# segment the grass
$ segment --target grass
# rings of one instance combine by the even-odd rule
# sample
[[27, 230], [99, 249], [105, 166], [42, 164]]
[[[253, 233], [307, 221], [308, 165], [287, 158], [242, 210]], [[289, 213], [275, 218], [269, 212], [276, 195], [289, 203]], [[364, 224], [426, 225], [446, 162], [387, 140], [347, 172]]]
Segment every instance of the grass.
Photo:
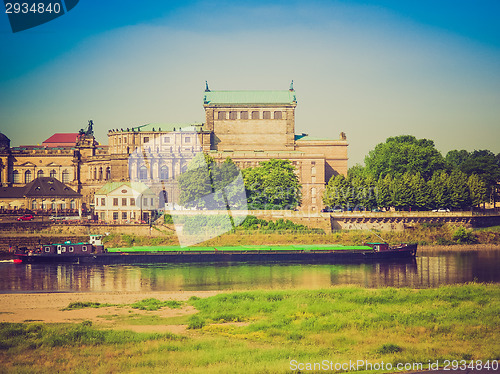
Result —
[[72, 302], [74, 303], [70, 303], [67, 307], [62, 309], [63, 311], [68, 310], [74, 310], [86, 308], [98, 308], [114, 306], [113, 304], [102, 304], [98, 302]]
[[[438, 360], [498, 360], [500, 356], [500, 286], [477, 283], [418, 290], [410, 289], [366, 289], [358, 287], [336, 287], [324, 290], [270, 291], [251, 291], [219, 294], [208, 298], [192, 298], [187, 302], [198, 310], [197, 314], [176, 318], [176, 323], [185, 322], [191, 327], [184, 335], [140, 333], [99, 329], [87, 322], [75, 325], [30, 323], [26, 324], [0, 324], [0, 366], [4, 372], [39, 372], [46, 373], [58, 371], [85, 372], [168, 372], [195, 373], [279, 373], [290, 372], [290, 361], [305, 362], [364, 360], [369, 362], [412, 363], [425, 363]], [[141, 317], [140, 323], [155, 325], [160, 322], [169, 323], [162, 319]], [[129, 322], [138, 319], [138, 315], [130, 315]], [[153, 305], [157, 302], [146, 301], [145, 305]]]

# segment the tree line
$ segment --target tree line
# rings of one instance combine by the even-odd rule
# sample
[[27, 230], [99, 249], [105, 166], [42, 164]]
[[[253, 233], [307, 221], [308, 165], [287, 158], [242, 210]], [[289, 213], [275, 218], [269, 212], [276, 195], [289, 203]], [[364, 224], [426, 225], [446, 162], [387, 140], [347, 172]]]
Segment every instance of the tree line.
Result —
[[444, 158], [435, 147], [433, 141], [425, 139], [417, 139], [413, 136], [406, 135], [388, 138], [385, 143], [378, 144], [365, 158], [365, 166], [357, 165], [349, 169], [347, 178], [339, 174], [330, 180], [324, 192], [323, 201], [326, 206], [333, 207], [370, 209], [379, 208], [402, 210], [426, 210], [444, 208], [459, 210], [468, 209], [497, 198], [498, 183], [500, 179], [500, 157], [487, 150], [468, 152], [464, 150], [452, 150]]

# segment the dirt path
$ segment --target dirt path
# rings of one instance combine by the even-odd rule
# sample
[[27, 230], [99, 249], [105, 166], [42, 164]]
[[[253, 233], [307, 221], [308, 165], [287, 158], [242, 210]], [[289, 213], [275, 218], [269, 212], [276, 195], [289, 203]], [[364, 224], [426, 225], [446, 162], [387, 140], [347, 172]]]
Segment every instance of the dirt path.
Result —
[[[104, 293], [50, 293], [28, 294], [0, 294], [0, 322], [15, 322], [38, 321], [48, 323], [77, 323], [87, 320], [104, 327], [132, 330], [138, 332], [164, 332], [181, 333], [186, 331], [186, 325], [178, 324], [128, 324], [126, 319], [132, 316], [154, 316], [162, 318], [180, 317], [196, 313], [196, 311], [192, 306], [186, 305], [178, 309], [162, 308], [157, 311], [145, 311], [132, 308], [126, 305], [148, 298], [153, 298], [163, 301], [169, 300], [186, 301], [192, 296], [203, 297], [213, 296], [219, 292], [213, 291], [181, 292], [162, 292], [140, 293], [136, 292]], [[95, 308], [86, 308], [66, 311], [60, 310], [75, 302], [97, 302], [103, 304], [115, 304], [119, 306]], [[121, 318], [123, 323], [117, 323]]]

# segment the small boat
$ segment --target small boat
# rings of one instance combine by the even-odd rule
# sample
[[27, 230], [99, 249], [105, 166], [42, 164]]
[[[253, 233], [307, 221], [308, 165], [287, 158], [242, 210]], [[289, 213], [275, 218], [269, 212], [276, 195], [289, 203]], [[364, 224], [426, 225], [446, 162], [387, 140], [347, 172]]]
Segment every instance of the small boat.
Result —
[[367, 243], [355, 246], [345, 246], [334, 244], [302, 245], [266, 245], [244, 246], [220, 246], [200, 247], [160, 246], [117, 248], [111, 248], [105, 249], [102, 243], [102, 235], [90, 235], [89, 243], [72, 243], [68, 241], [61, 243], [43, 245], [33, 250], [22, 248], [14, 250], [15, 262], [22, 263], [55, 262], [54, 263], [64, 262], [84, 264], [88, 263], [109, 264], [156, 263], [213, 262], [278, 262], [323, 263], [354, 263], [407, 260], [416, 258], [417, 244], [402, 244], [390, 247], [388, 243]]

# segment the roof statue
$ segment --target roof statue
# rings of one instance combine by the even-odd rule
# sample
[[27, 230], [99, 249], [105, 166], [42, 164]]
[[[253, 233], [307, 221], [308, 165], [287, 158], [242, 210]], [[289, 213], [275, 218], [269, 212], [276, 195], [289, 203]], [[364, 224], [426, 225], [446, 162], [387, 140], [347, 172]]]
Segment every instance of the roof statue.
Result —
[[206, 80], [206, 87], [205, 92], [210, 92], [210, 90], [208, 86], [208, 82]]
[[289, 90], [292, 91], [294, 91], [293, 85], [293, 81], [292, 79]]
[[87, 130], [81, 129], [80, 128], [79, 135], [83, 135], [92, 136], [94, 135], [93, 126], [93, 121], [91, 120], [89, 120]]

